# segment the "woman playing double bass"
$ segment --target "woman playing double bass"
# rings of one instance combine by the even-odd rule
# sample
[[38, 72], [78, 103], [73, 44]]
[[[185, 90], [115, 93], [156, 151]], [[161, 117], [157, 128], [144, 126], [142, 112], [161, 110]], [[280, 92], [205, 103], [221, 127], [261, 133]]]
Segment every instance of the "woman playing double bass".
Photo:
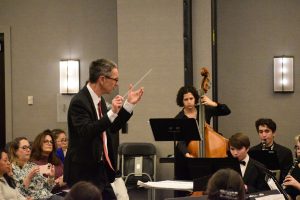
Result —
[[[176, 102], [178, 106], [183, 107], [183, 109], [177, 114], [175, 118], [182, 119], [188, 118], [192, 118], [199, 119], [199, 105], [195, 105], [199, 102], [199, 98], [202, 105], [204, 105], [205, 111], [205, 122], [210, 125], [210, 121], [213, 116], [220, 116], [229, 115], [231, 112], [227, 105], [219, 103], [212, 101], [209, 97], [205, 95], [210, 87], [209, 72], [206, 68], [202, 68], [201, 75], [204, 77], [202, 81], [201, 87], [204, 94], [200, 97], [196, 89], [192, 86], [185, 86], [180, 88], [177, 94]], [[190, 154], [187, 147], [190, 141], [180, 141], [177, 145], [179, 152], [186, 157], [196, 157]]]
[[[205, 78], [203, 78], [201, 86], [203, 95], [200, 96], [195, 88], [191, 86], [185, 86], [180, 88], [177, 95], [176, 101], [178, 106], [183, 107], [183, 109], [177, 114], [175, 118], [181, 119], [190, 118], [195, 118], [199, 122], [199, 105], [197, 105], [200, 99], [201, 106], [204, 107], [205, 113], [205, 121], [208, 125], [212, 116], [217, 116], [228, 115], [231, 111], [225, 104], [221, 104], [213, 101], [208, 97], [204, 94], [208, 91], [210, 85], [209, 80], [209, 74], [206, 68], [202, 68], [201, 75]], [[186, 158], [198, 157], [194, 152], [188, 150], [188, 144], [198, 143], [198, 152], [199, 150], [199, 142], [191, 141], [179, 141], [177, 144], [175, 160], [175, 180], [189, 180], [191, 179], [188, 167], [186, 162]], [[176, 191], [174, 196], [187, 196], [188, 192]], [[220, 144], [224, 147], [221, 147], [226, 150], [226, 145]], [[218, 137], [221, 136], [218, 134], [214, 134]], [[203, 115], [203, 113], [200, 114]], [[219, 149], [216, 150], [219, 151]]]

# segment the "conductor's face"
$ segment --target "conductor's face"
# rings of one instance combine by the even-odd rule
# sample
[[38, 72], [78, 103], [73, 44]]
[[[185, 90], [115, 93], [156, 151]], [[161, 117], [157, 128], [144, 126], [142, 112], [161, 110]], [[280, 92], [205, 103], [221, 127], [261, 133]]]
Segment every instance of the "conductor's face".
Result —
[[103, 82], [101, 82], [102, 84], [103, 93], [109, 94], [110, 93], [118, 86], [119, 76], [118, 70], [117, 68], [113, 68], [111, 72], [111, 75], [109, 76], [104, 76]]

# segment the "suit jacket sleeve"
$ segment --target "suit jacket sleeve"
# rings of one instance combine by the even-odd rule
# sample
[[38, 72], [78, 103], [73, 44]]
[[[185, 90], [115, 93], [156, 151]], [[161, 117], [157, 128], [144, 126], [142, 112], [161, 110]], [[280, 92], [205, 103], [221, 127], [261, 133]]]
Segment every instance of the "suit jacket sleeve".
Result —
[[[102, 118], [98, 120], [96, 112], [94, 107], [92, 103], [86, 99], [76, 98], [71, 104], [69, 110], [69, 120], [72, 124], [68, 127], [73, 127], [72, 134], [74, 134], [81, 139], [90, 141], [94, 139], [96, 135], [101, 134], [109, 128], [111, 129], [111, 132], [117, 132], [122, 126], [126, 121], [128, 121], [132, 114], [129, 113], [123, 108], [119, 111], [118, 116], [112, 124], [108, 117], [105, 113], [107, 112], [106, 106], [102, 106], [104, 114]], [[101, 104], [106, 104], [103, 100]]]
[[221, 104], [217, 103], [219, 104], [215, 107], [209, 106], [205, 106], [205, 113], [206, 123], [210, 124], [210, 119], [214, 116], [223, 116], [228, 115], [232, 112], [231, 111], [227, 105], [225, 104]]

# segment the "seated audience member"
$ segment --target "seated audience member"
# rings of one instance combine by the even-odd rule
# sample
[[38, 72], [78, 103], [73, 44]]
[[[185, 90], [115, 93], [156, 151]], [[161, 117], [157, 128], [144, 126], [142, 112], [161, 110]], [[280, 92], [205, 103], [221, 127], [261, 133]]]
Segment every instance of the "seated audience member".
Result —
[[50, 130], [45, 130], [45, 131], [36, 136], [36, 137], [33, 143], [31, 155], [31, 161], [36, 164], [40, 166], [44, 166], [48, 164], [49, 163], [53, 165], [55, 169], [55, 182], [56, 184], [52, 191], [52, 193], [57, 193], [62, 191], [62, 189], [66, 189], [66, 183], [63, 182], [63, 165], [61, 161], [56, 155], [55, 150], [56, 148], [54, 140], [54, 136], [52, 134]]
[[288, 194], [291, 198], [292, 199], [296, 199], [297, 196], [300, 195], [300, 168], [299, 164], [300, 154], [300, 135], [299, 135], [295, 137], [295, 158], [293, 166], [290, 169], [288, 174], [285, 178], [283, 184], [286, 189], [285, 189]]
[[[11, 200], [25, 200], [27, 199], [22, 195], [21, 195], [19, 191], [16, 188], [13, 178], [8, 175], [11, 171], [11, 165], [7, 154], [4, 150], [0, 150], [0, 199]], [[29, 200], [32, 198], [27, 198]]]
[[10, 157], [12, 164], [13, 173], [13, 177], [16, 182], [16, 185], [22, 195], [32, 197], [33, 199], [54, 200], [59, 200], [64, 198], [52, 194], [51, 191], [55, 185], [54, 177], [55, 173], [54, 165], [50, 165], [50, 170], [45, 174], [47, 177], [43, 176], [40, 171], [40, 167], [34, 163], [29, 161], [31, 153], [31, 147], [27, 138], [23, 137], [19, 137], [14, 139], [10, 147]]
[[231, 169], [222, 169], [213, 174], [213, 175], [209, 180], [207, 186], [207, 190], [206, 192], [208, 196], [207, 200], [244, 200], [245, 198], [245, 190], [243, 181], [240, 175], [235, 171]]
[[261, 143], [251, 148], [250, 151], [255, 150], [273, 150], [277, 153], [280, 170], [280, 178], [279, 182], [282, 183], [289, 170], [292, 165], [293, 161], [293, 156], [291, 150], [277, 143], [276, 144], [274, 140], [276, 133], [276, 123], [271, 119], [265, 118], [261, 118], [256, 121], [255, 124]]
[[72, 187], [69, 193], [66, 195], [65, 200], [102, 200], [102, 196], [101, 192], [96, 186], [89, 182], [83, 181], [79, 181], [81, 182], [78, 182], [74, 185]]
[[268, 190], [269, 188], [265, 180], [265, 175], [259, 167], [260, 166], [262, 166], [262, 164], [250, 158], [248, 154], [250, 143], [249, 137], [242, 133], [237, 133], [233, 135], [232, 135], [229, 140], [229, 147], [231, 156], [238, 159], [240, 163], [240, 166], [243, 180], [245, 184], [246, 191], [247, 193], [251, 193], [261, 191]]
[[53, 134], [55, 138], [56, 148], [56, 154], [59, 159], [64, 163], [64, 159], [67, 151], [68, 145], [68, 141], [66, 133], [61, 129], [54, 129], [53, 131], [52, 129], [52, 134]]

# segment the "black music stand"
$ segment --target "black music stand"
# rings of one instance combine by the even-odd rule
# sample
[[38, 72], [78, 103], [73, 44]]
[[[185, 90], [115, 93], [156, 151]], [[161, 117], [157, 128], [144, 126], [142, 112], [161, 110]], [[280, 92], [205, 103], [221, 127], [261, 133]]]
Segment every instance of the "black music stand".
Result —
[[234, 170], [240, 174], [241, 175], [240, 165], [238, 160], [239, 159], [235, 158], [225, 157], [227, 158], [197, 158], [187, 159], [188, 168], [189, 168], [190, 177], [194, 182], [194, 191], [204, 191], [206, 190], [206, 186], [209, 179], [215, 172], [221, 169], [224, 169], [229, 168]]
[[273, 150], [252, 150], [248, 152], [249, 156], [253, 159], [265, 165], [267, 169], [272, 170], [276, 170], [280, 169], [279, 161], [278, 159], [277, 152]]
[[176, 141], [200, 140], [202, 139], [200, 137], [198, 125], [196, 120], [192, 118], [187, 119], [165, 118], [152, 118], [148, 121], [150, 121], [151, 128], [155, 139], [155, 141], [173, 141], [174, 143], [174, 154], [175, 156], [176, 146]]

